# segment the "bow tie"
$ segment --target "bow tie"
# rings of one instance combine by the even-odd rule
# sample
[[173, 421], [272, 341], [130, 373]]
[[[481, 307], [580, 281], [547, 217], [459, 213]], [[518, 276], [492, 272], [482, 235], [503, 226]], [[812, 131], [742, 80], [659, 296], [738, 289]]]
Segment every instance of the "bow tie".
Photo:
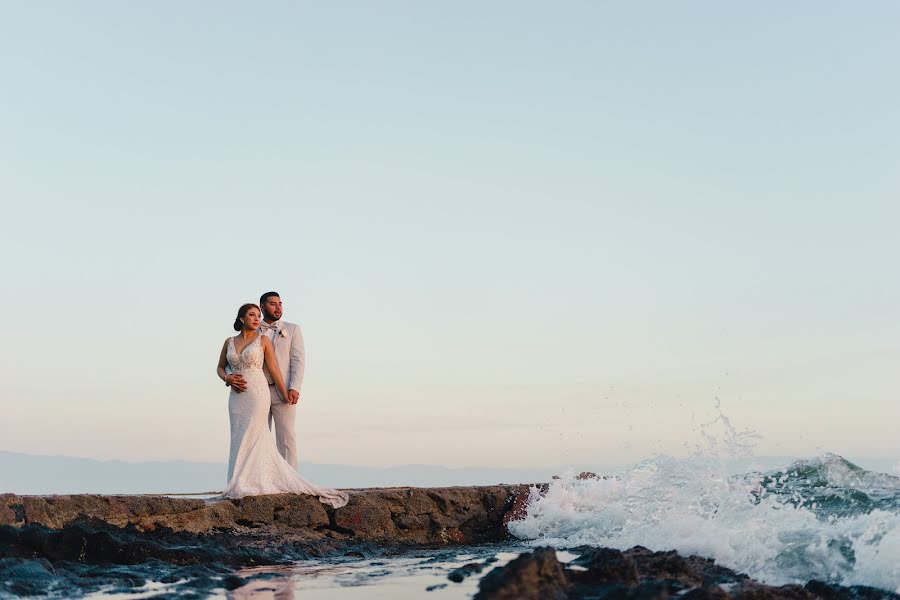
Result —
[[277, 332], [277, 323], [274, 323], [270, 324], [265, 322], [261, 322], [260, 327], [261, 330], [264, 331], [272, 330]]

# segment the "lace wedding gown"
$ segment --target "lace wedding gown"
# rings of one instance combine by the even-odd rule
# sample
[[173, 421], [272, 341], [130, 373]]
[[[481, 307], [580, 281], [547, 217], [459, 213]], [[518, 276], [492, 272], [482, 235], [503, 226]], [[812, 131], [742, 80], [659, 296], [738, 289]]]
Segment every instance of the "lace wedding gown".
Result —
[[284, 493], [307, 494], [317, 496], [321, 502], [336, 508], [346, 505], [349, 499], [348, 494], [333, 489], [316, 486], [299, 475], [278, 452], [268, 424], [271, 400], [268, 383], [263, 371], [264, 358], [260, 335], [239, 354], [236, 350], [233, 337], [229, 341], [226, 356], [228, 363], [235, 374], [241, 374], [247, 383], [247, 389], [239, 394], [232, 389], [229, 398], [229, 408], [231, 437], [227, 487], [222, 494], [226, 497], [237, 498], [245, 496]]

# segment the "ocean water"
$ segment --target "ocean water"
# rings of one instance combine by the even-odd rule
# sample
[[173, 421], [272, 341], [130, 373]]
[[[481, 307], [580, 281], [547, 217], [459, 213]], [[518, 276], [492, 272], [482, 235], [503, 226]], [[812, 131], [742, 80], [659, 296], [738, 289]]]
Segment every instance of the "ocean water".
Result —
[[532, 544], [568, 548], [588, 544], [624, 549], [639, 545], [655, 550], [671, 550], [713, 558], [718, 563], [770, 584], [805, 583], [812, 578], [845, 585], [868, 585], [900, 593], [900, 477], [864, 470], [838, 455], [826, 453], [812, 459], [799, 460], [776, 470], [733, 473], [728, 466], [733, 459], [751, 455], [756, 436], [751, 432], [737, 433], [722, 413], [710, 426], [720, 429], [718, 436], [706, 431], [706, 443], [686, 458], [655, 457], [611, 475], [583, 478], [571, 473], [553, 481], [545, 492], [533, 487], [526, 517], [510, 525], [511, 534]]
[[[212, 591], [205, 597], [235, 600], [292, 600], [296, 598], [309, 598], [337, 600], [358, 600], [383, 598], [387, 600], [411, 600], [425, 597], [448, 600], [462, 600], [475, 595], [479, 578], [492, 568], [503, 565], [529, 549], [527, 545], [505, 544], [457, 548], [446, 550], [415, 550], [396, 557], [362, 558], [336, 558], [299, 561], [292, 565], [275, 567], [268, 566], [243, 569], [236, 574], [251, 581], [242, 587], [229, 591], [220, 588]], [[185, 594], [177, 582], [169, 584], [153, 582], [129, 593], [113, 592], [99, 592], [88, 595], [89, 600], [130, 600], [159, 597], [178, 597]], [[448, 580], [448, 575], [452, 570], [474, 562], [485, 564], [484, 571], [457, 582]], [[568, 562], [578, 555], [564, 552], [557, 554], [561, 562]]]

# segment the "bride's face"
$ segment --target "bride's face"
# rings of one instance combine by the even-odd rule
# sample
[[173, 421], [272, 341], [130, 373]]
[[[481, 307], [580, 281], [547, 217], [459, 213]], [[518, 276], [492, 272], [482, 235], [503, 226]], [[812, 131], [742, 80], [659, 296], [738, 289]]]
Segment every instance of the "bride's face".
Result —
[[245, 315], [243, 323], [245, 329], [254, 330], [258, 329], [260, 325], [261, 316], [259, 311], [255, 308], [250, 308]]

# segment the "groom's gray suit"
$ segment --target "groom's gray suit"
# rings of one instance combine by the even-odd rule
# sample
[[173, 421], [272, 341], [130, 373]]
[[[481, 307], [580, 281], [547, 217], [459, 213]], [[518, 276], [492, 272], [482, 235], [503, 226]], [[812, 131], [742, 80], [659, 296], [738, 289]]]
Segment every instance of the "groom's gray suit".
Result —
[[[305, 369], [305, 349], [301, 330], [298, 325], [280, 320], [272, 324], [262, 323], [259, 332], [272, 340], [276, 358], [286, 386], [290, 390], [300, 391]], [[277, 391], [270, 373], [265, 368], [265, 374], [268, 381], [271, 400], [269, 419], [270, 428], [274, 425], [278, 451], [292, 467], [297, 468], [297, 449], [295, 429], [296, 405], [292, 405], [281, 398]]]

